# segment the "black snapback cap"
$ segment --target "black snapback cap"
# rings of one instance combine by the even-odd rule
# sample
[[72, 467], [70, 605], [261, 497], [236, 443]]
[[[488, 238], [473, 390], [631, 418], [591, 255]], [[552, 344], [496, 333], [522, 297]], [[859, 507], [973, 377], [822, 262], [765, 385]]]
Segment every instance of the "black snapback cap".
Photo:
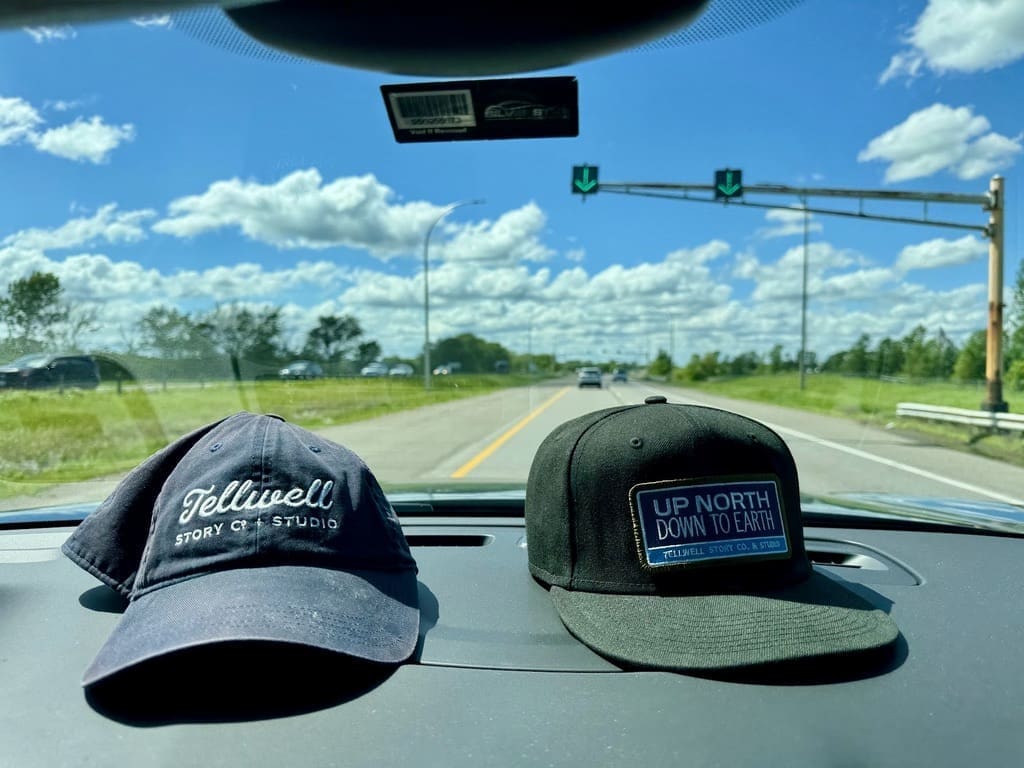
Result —
[[528, 479], [525, 511], [530, 574], [547, 587], [564, 624], [579, 640], [604, 656], [632, 667], [694, 672], [723, 670], [875, 651], [894, 644], [899, 632], [892, 618], [837, 581], [813, 569], [805, 551], [797, 471], [793, 457], [781, 437], [760, 422], [726, 411], [694, 405], [669, 404], [663, 396], [650, 396], [644, 403], [595, 411], [560, 425], [542, 442], [535, 455]]
[[305, 645], [385, 664], [401, 663], [413, 653], [419, 634], [417, 567], [394, 511], [368, 466], [352, 451], [276, 417], [242, 412], [192, 432], [150, 457], [126, 476], [109, 497], [86, 518], [63, 545], [63, 552], [73, 561], [127, 598], [130, 604], [82, 679], [87, 686], [156, 657], [207, 644], [251, 640]]

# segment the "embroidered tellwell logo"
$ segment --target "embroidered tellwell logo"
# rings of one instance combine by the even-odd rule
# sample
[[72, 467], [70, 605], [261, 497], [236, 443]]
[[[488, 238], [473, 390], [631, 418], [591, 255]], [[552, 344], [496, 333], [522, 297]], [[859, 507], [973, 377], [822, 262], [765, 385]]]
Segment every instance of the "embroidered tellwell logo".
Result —
[[254, 489], [252, 480], [241, 481], [233, 480], [218, 492], [216, 484], [203, 488], [194, 488], [188, 491], [183, 498], [179, 524], [187, 525], [195, 518], [207, 518], [217, 515], [280, 508], [327, 510], [333, 506], [334, 480], [326, 481], [316, 478], [305, 488], [297, 486], [289, 489], [276, 488]]

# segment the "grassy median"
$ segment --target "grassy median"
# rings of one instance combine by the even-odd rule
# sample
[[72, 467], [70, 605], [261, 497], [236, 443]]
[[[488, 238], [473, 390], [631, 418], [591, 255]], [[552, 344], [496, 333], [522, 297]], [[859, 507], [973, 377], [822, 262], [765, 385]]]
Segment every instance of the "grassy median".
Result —
[[73, 482], [126, 471], [151, 454], [191, 430], [242, 410], [277, 414], [294, 423], [311, 428], [347, 423], [416, 407], [484, 394], [494, 390], [531, 383], [537, 378], [513, 375], [436, 377], [431, 391], [424, 390], [421, 379], [349, 379], [285, 382], [245, 382], [238, 384], [171, 383], [167, 386], [125, 387], [120, 393], [110, 385], [94, 391], [0, 391], [0, 499], [22, 493], [16, 484]]
[[[972, 452], [1024, 466], [1024, 434], [993, 434], [984, 430], [961, 425], [896, 417], [897, 403], [906, 402], [971, 409], [978, 409], [986, 395], [984, 383], [962, 384], [951, 382], [916, 383], [840, 376], [833, 374], [812, 374], [805, 376], [805, 388], [800, 390], [798, 373], [747, 376], [698, 382], [676, 380], [678, 385], [722, 396], [768, 403], [839, 416], [922, 436], [946, 446]], [[1024, 392], [1004, 392], [1012, 412], [1024, 412]]]

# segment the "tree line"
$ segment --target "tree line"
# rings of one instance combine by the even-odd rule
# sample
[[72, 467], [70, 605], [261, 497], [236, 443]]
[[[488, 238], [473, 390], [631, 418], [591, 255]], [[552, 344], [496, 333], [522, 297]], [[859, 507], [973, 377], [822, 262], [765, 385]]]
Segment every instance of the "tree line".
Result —
[[[901, 338], [886, 337], [874, 342], [868, 334], [861, 334], [851, 347], [832, 353], [822, 362], [813, 351], [805, 352], [805, 370], [878, 378], [886, 377], [919, 380], [947, 379], [964, 382], [985, 380], [987, 333], [985, 329], [976, 330], [959, 346], [941, 328], [932, 333], [924, 325], [919, 325]], [[799, 370], [799, 357], [785, 353], [782, 345], [777, 344], [765, 355], [750, 350], [730, 358], [717, 350], [702, 354], [693, 354], [685, 365], [679, 367], [676, 375], [692, 382], [718, 377]], [[1021, 262], [1015, 282], [1011, 306], [1005, 317], [1003, 348], [1004, 381], [1010, 389], [1024, 390], [1024, 262]], [[647, 370], [654, 375], [668, 375], [676, 369], [668, 352], [661, 349]]]
[[[381, 359], [382, 349], [377, 341], [368, 337], [358, 319], [349, 314], [320, 316], [297, 348], [286, 344], [281, 307], [250, 308], [231, 304], [192, 314], [164, 304], [149, 309], [128, 333], [122, 333], [124, 352], [118, 355], [128, 367], [116, 375], [128, 376], [130, 370], [137, 378], [248, 378], [273, 375], [283, 365], [298, 358], [319, 362], [328, 375], [353, 375], [369, 363]], [[68, 300], [56, 274], [36, 272], [8, 284], [6, 296], [0, 296], [0, 325], [6, 333], [0, 341], [0, 362], [34, 352], [83, 352], [81, 341], [84, 332], [99, 329], [97, 308]], [[555, 370], [555, 361], [551, 355], [520, 356], [501, 345], [467, 333], [440, 340], [431, 345], [431, 358], [438, 366], [456, 362], [460, 371], [468, 373], [492, 373], [496, 371]], [[386, 363], [409, 362], [419, 371], [422, 363], [418, 355], [415, 359], [385, 358]]]

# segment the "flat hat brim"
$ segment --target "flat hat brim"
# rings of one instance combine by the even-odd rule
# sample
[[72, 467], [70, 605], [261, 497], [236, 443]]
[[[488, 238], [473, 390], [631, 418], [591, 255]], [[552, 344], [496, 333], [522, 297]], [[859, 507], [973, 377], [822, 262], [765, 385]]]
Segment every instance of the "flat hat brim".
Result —
[[305, 645], [384, 664], [397, 664], [409, 658], [417, 644], [419, 628], [418, 586], [415, 571], [335, 570], [317, 567], [279, 566], [219, 571], [178, 582], [142, 595], [130, 603], [114, 630], [82, 677], [86, 687], [150, 659], [208, 644], [251, 640]]
[[551, 598], [564, 624], [575, 637], [603, 656], [632, 667], [684, 672], [713, 672], [776, 663], [862, 653], [894, 644], [900, 632], [891, 617], [827, 576], [815, 572], [802, 583], [756, 594], [656, 595], [632, 595], [597, 593], [551, 587]]

